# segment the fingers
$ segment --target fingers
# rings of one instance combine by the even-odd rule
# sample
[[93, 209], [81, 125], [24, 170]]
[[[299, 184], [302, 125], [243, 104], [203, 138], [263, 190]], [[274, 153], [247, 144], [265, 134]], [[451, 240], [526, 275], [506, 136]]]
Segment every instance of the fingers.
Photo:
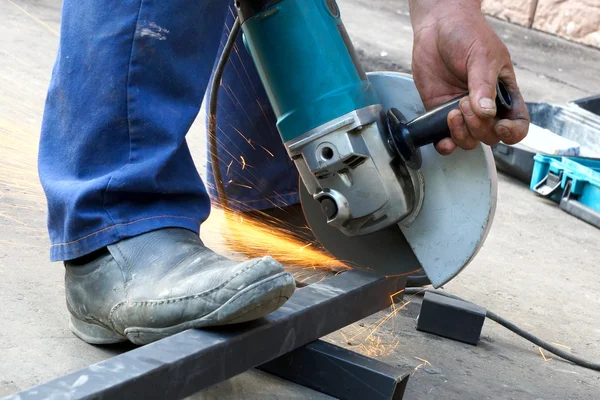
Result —
[[[494, 145], [501, 141], [507, 144], [515, 144], [522, 140], [527, 134], [530, 120], [526, 105], [518, 88], [513, 67], [509, 57], [506, 65], [499, 71], [494, 68], [491, 62], [471, 65], [468, 72], [468, 79], [470, 92], [469, 96], [462, 99], [458, 105], [462, 114], [462, 123], [457, 111], [449, 114], [448, 121], [454, 142], [460, 147], [467, 150], [474, 149], [479, 141], [489, 145]], [[497, 116], [496, 101], [496, 86], [498, 79], [502, 80], [511, 95], [512, 101], [512, 109]]]
[[[494, 120], [480, 119], [473, 111], [470, 105], [470, 98], [467, 96], [459, 102], [459, 109], [452, 110], [448, 115], [447, 122], [450, 129], [452, 140], [445, 139], [436, 144], [436, 148], [439, 153], [443, 155], [451, 154], [455, 150], [457, 146], [465, 150], [471, 150], [475, 149], [480, 141], [489, 144], [495, 144], [499, 141], [494, 133]], [[506, 128], [501, 126], [501, 130]]]
[[495, 100], [496, 96], [496, 88], [498, 77], [498, 68], [495, 68], [492, 60], [488, 57], [482, 55], [476, 58], [476, 62], [469, 66], [468, 75], [468, 82], [471, 108], [477, 117], [483, 119], [490, 119], [495, 117], [497, 112]]
[[508, 70], [501, 74], [500, 78], [505, 84], [511, 96], [512, 102], [512, 108], [510, 112], [501, 116], [503, 118], [495, 124], [494, 129], [495, 134], [506, 144], [515, 144], [524, 139], [528, 132], [530, 119], [526, 104], [518, 87], [513, 69], [509, 68]]
[[458, 146], [463, 149], [468, 150], [472, 150], [477, 146], [478, 142], [470, 133], [465, 123], [465, 120], [461, 111], [459, 110], [452, 110], [448, 116], [448, 124], [450, 128], [451, 133], [453, 142]]
[[[514, 144], [520, 142], [527, 135], [530, 119], [525, 102], [517, 85], [515, 73], [507, 49], [500, 41], [493, 46], [485, 46], [477, 52], [473, 53], [467, 65], [467, 81], [470, 94], [459, 101], [459, 110], [454, 110], [449, 113], [447, 121], [451, 132], [452, 141], [455, 145], [446, 140], [440, 142], [435, 146], [439, 153], [445, 155], [452, 153], [457, 146], [468, 151], [477, 147], [480, 142], [492, 146], [502, 141], [507, 144]], [[502, 80], [512, 97], [512, 110], [496, 110], [497, 81]]]
[[505, 143], [510, 145], [515, 144], [519, 142], [524, 139], [528, 132], [529, 126], [529, 121], [524, 119], [519, 119], [513, 120], [503, 119], [498, 122], [494, 128], [494, 131], [501, 141]]
[[473, 109], [471, 104], [472, 102], [470, 96], [467, 96], [460, 101], [459, 105], [464, 121], [467, 130], [471, 138], [478, 142], [482, 142], [488, 145], [493, 145], [498, 143], [499, 139], [494, 131], [494, 127], [495, 123], [494, 119], [484, 118], [480, 118]]
[[450, 155], [457, 147], [457, 146], [453, 140], [449, 138], [445, 138], [439, 142], [435, 145], [436, 150], [442, 155]]
[[471, 150], [477, 147], [478, 143], [482, 142], [488, 145], [494, 145], [501, 141], [507, 144], [514, 144], [520, 142], [527, 134], [530, 120], [526, 105], [519, 90], [512, 85], [509, 89], [513, 100], [513, 109], [507, 114], [505, 119], [499, 120], [479, 117], [472, 108], [472, 102], [470, 96], [463, 98], [459, 104], [459, 110], [452, 110], [446, 118], [450, 129], [453, 144], [446, 140], [437, 143], [436, 148], [440, 154], [445, 155], [451, 154], [457, 146], [465, 150]]

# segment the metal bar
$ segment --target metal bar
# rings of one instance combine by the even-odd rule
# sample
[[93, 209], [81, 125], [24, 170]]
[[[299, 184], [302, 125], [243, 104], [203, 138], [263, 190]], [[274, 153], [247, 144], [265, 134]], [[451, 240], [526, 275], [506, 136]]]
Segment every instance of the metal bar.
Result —
[[583, 204], [576, 200], [568, 198], [563, 197], [560, 202], [559, 207], [566, 212], [578, 218], [583, 221], [588, 223], [595, 227], [600, 228], [600, 212], [597, 211]]
[[258, 369], [343, 400], [402, 400], [410, 374], [398, 368], [329, 343], [318, 340], [291, 352], [286, 354], [258, 367]]
[[183, 398], [278, 357], [376, 312], [390, 305], [390, 295], [404, 288], [405, 277], [383, 277], [363, 271], [350, 271], [298, 290], [285, 305], [265, 318], [249, 323], [209, 330], [189, 330], [112, 358], [12, 396], [8, 399], [54, 398], [67, 399], [176, 399]]

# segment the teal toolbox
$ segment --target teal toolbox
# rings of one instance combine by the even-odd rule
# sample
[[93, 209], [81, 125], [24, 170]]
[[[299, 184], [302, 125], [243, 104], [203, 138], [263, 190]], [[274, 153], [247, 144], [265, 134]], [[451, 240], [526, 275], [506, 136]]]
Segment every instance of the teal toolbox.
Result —
[[577, 158], [537, 154], [534, 158], [534, 166], [530, 188], [539, 195], [549, 198], [558, 203], [561, 209], [595, 226], [600, 228], [600, 159]]

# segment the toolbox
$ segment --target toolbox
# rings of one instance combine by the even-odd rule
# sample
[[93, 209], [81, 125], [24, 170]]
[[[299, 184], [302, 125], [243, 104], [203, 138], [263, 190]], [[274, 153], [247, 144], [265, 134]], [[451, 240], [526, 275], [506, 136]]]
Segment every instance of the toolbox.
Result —
[[[572, 153], [552, 155], [570, 155], [600, 159], [600, 115], [595, 115], [590, 99], [582, 99], [580, 104], [576, 101], [565, 105], [557, 105], [546, 103], [526, 103], [530, 114], [532, 124], [550, 131], [564, 138], [582, 144], [576, 155]], [[498, 170], [506, 173], [528, 184], [531, 182], [534, 163], [534, 156], [538, 153], [544, 153], [541, 149], [530, 148], [522, 144], [510, 145], [500, 143], [492, 147], [492, 149]]]
[[566, 157], [537, 154], [535, 156], [530, 188], [539, 195], [551, 199], [559, 204], [561, 209], [594, 226], [600, 228], [600, 159]]
[[583, 109], [600, 116], [600, 94], [595, 95], [580, 99], [573, 101], [573, 103]]

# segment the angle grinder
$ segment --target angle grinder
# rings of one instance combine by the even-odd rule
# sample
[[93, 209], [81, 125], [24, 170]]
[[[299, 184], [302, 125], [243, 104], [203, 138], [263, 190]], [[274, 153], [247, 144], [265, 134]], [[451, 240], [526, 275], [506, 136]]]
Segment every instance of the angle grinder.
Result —
[[[341, 13], [335, 0], [236, 0], [235, 5], [245, 44], [256, 66], [277, 119], [277, 126], [285, 146], [301, 177], [299, 188], [303, 210], [309, 227], [323, 246], [341, 261], [386, 275], [407, 274], [422, 267], [435, 288], [455, 277], [473, 258], [485, 240], [493, 219], [497, 194], [495, 165], [489, 148], [483, 144], [471, 151], [456, 150], [451, 156], [440, 156], [432, 145], [450, 134], [447, 122], [447, 114], [458, 106], [459, 98], [426, 113], [410, 75], [387, 72], [365, 73], [341, 19]], [[502, 82], [498, 82], [496, 103], [499, 114], [511, 107], [511, 96]]]

